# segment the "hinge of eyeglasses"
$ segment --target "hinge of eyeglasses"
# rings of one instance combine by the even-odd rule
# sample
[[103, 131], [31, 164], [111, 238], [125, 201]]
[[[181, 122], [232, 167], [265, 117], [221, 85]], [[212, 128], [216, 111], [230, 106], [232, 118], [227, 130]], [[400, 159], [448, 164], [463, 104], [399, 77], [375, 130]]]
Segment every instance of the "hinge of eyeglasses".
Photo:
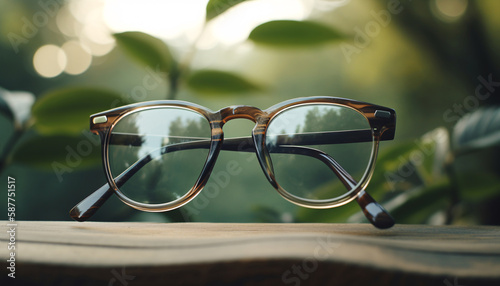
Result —
[[387, 111], [380, 110], [376, 110], [374, 115], [375, 115], [376, 118], [386, 119], [390, 119], [392, 115], [391, 112]]
[[95, 124], [106, 123], [108, 121], [107, 116], [101, 116], [93, 118], [93, 123]]

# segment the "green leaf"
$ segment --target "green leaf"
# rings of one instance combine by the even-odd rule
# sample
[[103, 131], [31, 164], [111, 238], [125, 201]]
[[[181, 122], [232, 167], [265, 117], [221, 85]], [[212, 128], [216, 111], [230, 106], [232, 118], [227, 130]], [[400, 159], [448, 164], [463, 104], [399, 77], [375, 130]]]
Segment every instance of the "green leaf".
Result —
[[187, 83], [190, 88], [197, 92], [207, 94], [233, 94], [252, 91], [256, 91], [260, 89], [257, 85], [246, 80], [238, 75], [222, 71], [212, 70], [200, 70], [192, 73], [188, 78]]
[[460, 155], [494, 146], [500, 145], [500, 107], [490, 107], [488, 108], [482, 108], [468, 114], [458, 121], [453, 130], [453, 147], [456, 155]]
[[389, 191], [394, 192], [398, 192], [407, 190], [423, 184], [431, 184], [445, 175], [444, 165], [449, 152], [449, 136], [447, 130], [441, 127], [430, 131], [417, 140], [395, 143], [388, 148], [384, 148], [378, 157], [376, 167], [372, 179], [368, 188], [371, 194], [385, 193]]
[[257, 43], [274, 46], [283, 47], [296, 47], [322, 44], [328, 42], [341, 40], [345, 38], [341, 33], [331, 28], [316, 22], [306, 21], [280, 20], [272, 21], [257, 26], [249, 35], [249, 39]]
[[[101, 156], [99, 140], [93, 140], [82, 135], [78, 136], [58, 135], [52, 135], [50, 136], [39, 136], [33, 137], [21, 143], [14, 151], [10, 158], [11, 162], [25, 165], [44, 170], [63, 171], [67, 172], [101, 165]], [[90, 134], [88, 136], [95, 136]]]
[[223, 13], [227, 10], [240, 3], [246, 1], [244, 0], [210, 0], [207, 5], [206, 8], [206, 21], [208, 21], [214, 18]]
[[156, 71], [159, 71], [165, 73], [176, 73], [177, 65], [167, 45], [161, 40], [150, 35], [140, 32], [125, 32], [123, 33], [114, 34], [117, 44], [130, 56], [141, 64], [146, 66]]
[[43, 96], [33, 105], [32, 114], [34, 127], [42, 134], [78, 134], [83, 130], [88, 130], [89, 126], [89, 115], [112, 108], [116, 106], [123, 105], [129, 103], [122, 98], [118, 93], [104, 89], [81, 87], [73, 87], [71, 88], [66, 88], [53, 91]]

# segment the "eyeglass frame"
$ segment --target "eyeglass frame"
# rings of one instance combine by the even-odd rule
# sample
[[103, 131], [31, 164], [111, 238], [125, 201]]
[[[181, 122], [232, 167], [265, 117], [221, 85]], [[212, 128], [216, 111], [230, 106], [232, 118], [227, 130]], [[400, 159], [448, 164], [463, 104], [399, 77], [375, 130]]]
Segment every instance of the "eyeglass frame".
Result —
[[[76, 205], [70, 212], [70, 216], [77, 221], [87, 221], [114, 192], [125, 204], [143, 211], [156, 212], [173, 210], [186, 204], [199, 194], [207, 182], [214, 167], [218, 156], [221, 150], [255, 152], [261, 167], [267, 179], [276, 190], [287, 200], [299, 206], [320, 209], [331, 208], [347, 204], [353, 200], [357, 201], [368, 220], [375, 226], [382, 229], [389, 228], [394, 225], [394, 220], [385, 209], [372, 198], [365, 190], [373, 174], [380, 141], [391, 140], [395, 137], [396, 113], [393, 109], [368, 103], [344, 98], [320, 96], [291, 99], [277, 104], [264, 110], [251, 106], [243, 105], [229, 106], [214, 112], [200, 105], [184, 101], [172, 100], [163, 100], [142, 102], [128, 105], [97, 113], [90, 116], [90, 129], [92, 133], [100, 136], [104, 171], [107, 179], [107, 183]], [[124, 173], [113, 180], [109, 164], [109, 145], [113, 129], [120, 120], [131, 113], [158, 108], [170, 108], [168, 107], [185, 109], [199, 114], [206, 118], [210, 125], [211, 133], [209, 152], [203, 168], [194, 186], [183, 196], [171, 202], [153, 205], [137, 202], [129, 198], [120, 191], [115, 181], [120, 179]], [[266, 145], [266, 132], [271, 122], [282, 112], [295, 107], [309, 105], [323, 105], [321, 104], [340, 106], [350, 108], [362, 114], [367, 120], [371, 128], [373, 147], [367, 170], [360, 181], [356, 182], [335, 160], [325, 153], [317, 153], [313, 156], [323, 161], [327, 160], [330, 168], [342, 181], [347, 188], [347, 183], [352, 187], [342, 196], [326, 200], [309, 200], [292, 195], [282, 188], [276, 180], [269, 151]], [[252, 137], [232, 138], [224, 140], [223, 126], [231, 119], [249, 119], [256, 124], [252, 131]], [[250, 148], [243, 150], [241, 147], [245, 141]], [[126, 175], [125, 181], [133, 175], [136, 171], [128, 177]]]

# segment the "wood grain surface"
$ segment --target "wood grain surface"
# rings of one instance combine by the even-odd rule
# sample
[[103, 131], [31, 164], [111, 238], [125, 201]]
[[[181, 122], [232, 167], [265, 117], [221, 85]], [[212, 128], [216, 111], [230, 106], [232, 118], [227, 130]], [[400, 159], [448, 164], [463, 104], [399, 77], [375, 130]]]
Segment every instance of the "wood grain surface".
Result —
[[[368, 224], [244, 224], [222, 223], [144, 223], [58, 222], [20, 221], [16, 229], [16, 279], [7, 277], [7, 261], [10, 252], [7, 247], [9, 237], [6, 231], [0, 231], [1, 285], [227, 285], [445, 285], [500, 285], [500, 227], [477, 226], [473, 227], [408, 225], [398, 225], [388, 230], [379, 230]], [[0, 221], [6, 230], [7, 221]]]

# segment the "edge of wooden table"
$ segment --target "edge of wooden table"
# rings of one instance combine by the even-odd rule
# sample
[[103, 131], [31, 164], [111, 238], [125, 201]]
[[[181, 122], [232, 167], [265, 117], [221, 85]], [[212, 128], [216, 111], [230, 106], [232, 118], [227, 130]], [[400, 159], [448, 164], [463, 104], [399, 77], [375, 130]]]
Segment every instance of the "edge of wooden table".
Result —
[[[158, 267], [164, 268], [206, 264], [248, 263], [258, 261], [265, 264], [274, 261], [294, 261], [312, 266], [323, 263], [333, 263], [377, 270], [436, 276], [500, 279], [500, 227], [484, 226], [447, 226], [397, 225], [388, 230], [379, 230], [368, 224], [277, 224], [235, 223], [140, 223], [76, 222], [18, 221], [16, 229], [16, 259], [20, 265], [47, 267], [61, 266], [69, 268]], [[0, 254], [3, 265], [10, 254], [6, 246], [1, 246]], [[0, 233], [1, 245], [8, 243], [8, 235], [5, 231]], [[0, 225], [7, 225], [8, 221], [0, 221]]]

